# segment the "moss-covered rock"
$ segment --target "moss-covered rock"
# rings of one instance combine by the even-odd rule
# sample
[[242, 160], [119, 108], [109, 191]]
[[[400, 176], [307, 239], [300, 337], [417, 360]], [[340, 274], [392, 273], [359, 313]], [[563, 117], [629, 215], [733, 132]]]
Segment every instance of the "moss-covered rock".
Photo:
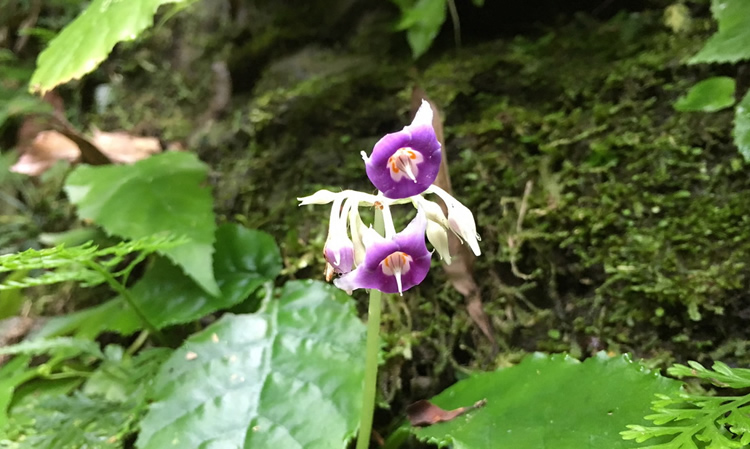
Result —
[[[270, 231], [282, 244], [288, 277], [318, 277], [322, 271], [322, 249], [328, 212], [324, 207], [297, 208], [296, 198], [324, 187], [371, 190], [358, 152], [369, 151], [378, 138], [407, 124], [409, 97], [415, 80], [441, 108], [445, 119], [446, 143], [455, 195], [476, 212], [484, 255], [476, 260], [475, 273], [502, 352], [498, 356], [469, 318], [462, 297], [450, 287], [437, 262], [428, 280], [402, 297], [388, 300], [383, 324], [389, 353], [382, 389], [395, 406], [434, 392], [465, 368], [500, 366], [533, 350], [566, 351], [582, 356], [603, 349], [632, 352], [659, 362], [720, 357], [726, 361], [750, 364], [743, 337], [747, 317], [750, 201], [747, 168], [731, 143], [731, 111], [709, 114], [675, 113], [671, 103], [697, 81], [713, 74], [734, 75], [733, 67], [689, 67], [682, 63], [704, 43], [709, 22], [695, 19], [690, 32], [675, 32], [663, 24], [663, 10], [622, 14], [603, 23], [584, 16], [536, 35], [490, 42], [439, 55], [418, 76], [411, 61], [322, 42], [272, 57], [263, 67], [252, 90], [233, 97], [230, 111], [192, 138], [195, 150], [215, 168], [212, 177], [220, 216]], [[201, 107], [200, 99], [178, 96], [186, 79], [177, 75], [165, 79], [167, 96], [158, 100], [172, 108], [180, 101], [189, 107], [176, 115], [164, 110], [165, 136], [186, 136], [197, 126], [189, 121]], [[210, 87], [200, 82], [201, 97], [210, 96]]]

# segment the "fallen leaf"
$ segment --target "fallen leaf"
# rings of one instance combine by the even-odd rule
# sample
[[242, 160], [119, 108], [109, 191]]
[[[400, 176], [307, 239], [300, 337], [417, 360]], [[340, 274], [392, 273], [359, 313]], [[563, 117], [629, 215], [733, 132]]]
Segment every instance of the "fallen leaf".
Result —
[[429, 426], [440, 422], [444, 422], [452, 420], [461, 415], [475, 409], [483, 407], [487, 403], [487, 399], [482, 399], [471, 406], [463, 407], [448, 411], [444, 410], [427, 400], [420, 400], [408, 406], [406, 412], [408, 418], [412, 426], [421, 427]]
[[59, 160], [66, 160], [70, 162], [76, 161], [80, 155], [80, 151], [77, 145], [73, 141], [56, 131], [42, 131], [29, 143], [20, 148], [22, 153], [19, 159], [10, 169], [10, 171], [31, 176], [38, 176], [47, 170]]
[[162, 151], [160, 140], [154, 137], [144, 137], [134, 136], [124, 132], [103, 132], [97, 129], [93, 129], [92, 143], [97, 146], [101, 152], [109, 158], [112, 162], [130, 164], [149, 157]]

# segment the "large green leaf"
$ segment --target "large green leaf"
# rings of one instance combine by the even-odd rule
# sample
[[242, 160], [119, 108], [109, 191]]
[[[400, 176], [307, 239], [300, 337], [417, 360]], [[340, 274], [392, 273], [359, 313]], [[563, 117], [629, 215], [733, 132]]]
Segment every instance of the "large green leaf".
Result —
[[177, 264], [204, 289], [212, 295], [219, 295], [219, 289], [212, 270], [212, 258], [215, 227], [212, 199], [210, 189], [202, 185], [205, 180], [207, 167], [192, 154], [184, 152], [169, 152], [153, 156], [129, 166], [80, 166], [67, 178], [65, 190], [71, 201], [78, 206], [78, 215], [82, 218], [89, 219], [100, 225], [109, 233], [131, 239], [136, 239], [160, 233], [169, 233], [189, 238], [189, 243], [160, 251]]
[[681, 97], [675, 102], [674, 107], [676, 110], [686, 112], [692, 111], [713, 112], [732, 106], [735, 101], [734, 97], [735, 89], [735, 79], [728, 77], [713, 77], [699, 82], [690, 89], [686, 95]]
[[743, 98], [735, 109], [735, 120], [733, 133], [734, 141], [745, 161], [750, 161], [750, 90]]
[[439, 32], [446, 18], [446, 0], [417, 0], [413, 6], [401, 5], [402, 9], [402, 17], [397, 27], [398, 29], [407, 30], [407, 40], [410, 46], [414, 59], [418, 58], [427, 51]]
[[72, 22], [61, 31], [38, 57], [36, 69], [31, 78], [30, 85], [32, 90], [44, 93], [58, 85], [80, 77], [94, 70], [107, 56], [118, 42], [133, 40], [144, 30], [152, 24], [154, 15], [161, 4], [180, 2], [185, 0], [93, 0], [89, 6]]
[[132, 290], [133, 298], [154, 326], [160, 328], [170, 325], [189, 322], [216, 311], [229, 308], [241, 302], [265, 283], [273, 280], [281, 270], [281, 258], [279, 250], [272, 237], [261, 231], [247, 229], [235, 224], [226, 224], [217, 229], [214, 259], [214, 270], [221, 293], [217, 296], [210, 295], [167, 260], [159, 258]]
[[718, 31], [710, 37], [706, 44], [689, 62], [694, 63], [733, 62], [750, 58], [750, 3], [746, 0], [713, 0], [711, 10], [718, 23]]
[[226, 315], [218, 322], [190, 338], [163, 366], [155, 382], [153, 404], [141, 424], [141, 431], [136, 446], [142, 449], [182, 448], [323, 449], [344, 448], [355, 431], [360, 405], [364, 366], [363, 353], [365, 327], [357, 317], [350, 297], [327, 284], [311, 281], [296, 281], [286, 284], [279, 298], [266, 303], [262, 312], [248, 315]]
[[517, 366], [493, 372], [480, 374], [458, 383], [434, 398], [433, 402], [446, 410], [474, 404], [477, 400], [486, 399], [487, 405], [448, 422], [414, 430], [418, 438], [456, 449], [483, 449], [491, 447], [521, 449], [571, 449], [598, 448], [617, 449], [638, 447], [635, 442], [622, 440], [620, 433], [628, 424], [644, 422], [643, 416], [648, 414], [654, 395], [676, 393], [681, 383], [660, 376], [629, 360], [627, 356], [610, 358], [602, 354], [582, 363], [562, 355], [549, 356], [537, 355], [527, 358]]

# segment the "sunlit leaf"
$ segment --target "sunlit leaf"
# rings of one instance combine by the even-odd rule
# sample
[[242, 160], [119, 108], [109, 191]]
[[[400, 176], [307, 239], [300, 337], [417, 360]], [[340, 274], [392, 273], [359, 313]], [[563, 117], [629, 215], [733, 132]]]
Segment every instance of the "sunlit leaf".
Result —
[[710, 37], [703, 48], [694, 57], [689, 60], [690, 63], [734, 62], [750, 58], [750, 3], [746, 0], [713, 0], [711, 9], [714, 17], [718, 23], [718, 31]]
[[691, 88], [686, 95], [682, 96], [675, 102], [674, 107], [676, 110], [685, 112], [690, 111], [714, 112], [734, 105], [735, 79], [728, 77], [712, 77], [698, 83]]
[[213, 205], [210, 189], [203, 186], [208, 168], [192, 154], [184, 152], [167, 152], [138, 162], [129, 166], [80, 166], [67, 177], [65, 190], [71, 201], [78, 206], [78, 215], [82, 218], [89, 219], [100, 225], [109, 233], [126, 238], [135, 239], [159, 233], [170, 233], [188, 238], [189, 242], [176, 247], [160, 251], [178, 265], [204, 289], [212, 295], [219, 295], [219, 289], [214, 277], [212, 266], [212, 258], [215, 228]]
[[93, 0], [89, 6], [72, 22], [61, 31], [38, 57], [37, 66], [30, 82], [31, 90], [44, 93], [57, 85], [80, 77], [94, 70], [107, 56], [118, 42], [132, 40], [153, 23], [153, 17], [161, 4], [181, 2], [185, 0]]
[[415, 430], [417, 438], [457, 449], [476, 449], [492, 447], [506, 447], [516, 449], [567, 449], [598, 448], [617, 449], [638, 447], [635, 442], [622, 440], [620, 433], [627, 424], [643, 422], [656, 393], [674, 393], [678, 391], [680, 383], [651, 372], [624, 356], [612, 358], [602, 355], [588, 359], [582, 363], [562, 355], [537, 355], [527, 358], [517, 366], [475, 376], [456, 384], [431, 400], [444, 409], [452, 409], [487, 399], [486, 405], [450, 421]]
[[358, 319], [351, 300], [346, 294], [320, 282], [296, 281], [287, 284], [278, 297], [267, 302], [262, 312], [248, 315], [228, 315], [190, 339], [164, 364], [155, 382], [153, 404], [141, 424], [141, 431], [136, 446], [142, 449], [162, 449], [166, 447], [178, 447], [182, 449], [213, 448], [292, 448], [319, 449], [344, 448], [356, 429], [363, 381], [364, 324]]

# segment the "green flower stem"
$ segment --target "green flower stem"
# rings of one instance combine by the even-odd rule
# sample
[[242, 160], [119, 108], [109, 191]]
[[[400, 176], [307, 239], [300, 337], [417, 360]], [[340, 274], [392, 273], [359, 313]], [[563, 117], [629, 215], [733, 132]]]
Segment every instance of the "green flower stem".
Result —
[[123, 297], [123, 298], [133, 310], [142, 322], [143, 324], [162, 344], [166, 344], [166, 339], [162, 333], [148, 320], [148, 318], [138, 306], [126, 287], [121, 283], [106, 269], [94, 261], [89, 260], [84, 262], [92, 269], [98, 272], [106, 281], [110, 287]]
[[366, 348], [365, 373], [362, 407], [360, 419], [359, 433], [357, 441], [356, 449], [368, 449], [372, 427], [376, 393], [378, 362], [378, 354], [380, 347], [380, 341], [379, 334], [380, 326], [382, 293], [378, 290], [372, 289], [370, 292], [368, 316]]
[[[369, 298], [365, 361], [365, 372], [362, 405], [356, 449], [367, 449], [370, 443], [375, 405], [378, 367], [378, 356], [380, 348], [380, 339], [379, 335], [381, 319], [382, 299], [382, 292], [371, 288]], [[382, 212], [376, 208], [375, 212], [374, 229], [382, 235], [384, 231], [384, 225]]]

